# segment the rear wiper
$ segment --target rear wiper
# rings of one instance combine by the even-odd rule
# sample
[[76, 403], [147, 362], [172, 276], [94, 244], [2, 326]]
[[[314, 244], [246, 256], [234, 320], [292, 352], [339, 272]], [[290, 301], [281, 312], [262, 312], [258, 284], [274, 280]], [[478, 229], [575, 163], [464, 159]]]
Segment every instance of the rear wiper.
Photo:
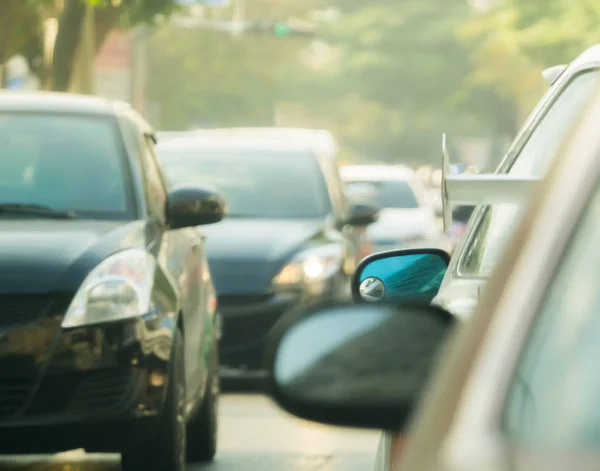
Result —
[[58, 210], [47, 206], [34, 204], [8, 203], [0, 203], [0, 214], [17, 214], [37, 216], [41, 216], [50, 218], [65, 219], [76, 219], [77, 217], [76, 213], [72, 210]]

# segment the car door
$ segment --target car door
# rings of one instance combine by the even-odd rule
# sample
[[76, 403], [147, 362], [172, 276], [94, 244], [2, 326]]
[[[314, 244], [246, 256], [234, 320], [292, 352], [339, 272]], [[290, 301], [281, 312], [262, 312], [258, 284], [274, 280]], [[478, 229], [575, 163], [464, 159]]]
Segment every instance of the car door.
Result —
[[[175, 230], [171, 230], [165, 233], [165, 241], [169, 248], [168, 252], [175, 261], [172, 269], [175, 273], [180, 289], [183, 308], [184, 321], [184, 336], [186, 359], [187, 392], [190, 399], [197, 393], [202, 390], [206, 380], [207, 360], [204, 350], [204, 338], [206, 331], [205, 320], [209, 316], [206, 311], [208, 298], [206, 277], [208, 273], [208, 267], [203, 249], [203, 242], [199, 231], [194, 228], [184, 228]], [[149, 193], [153, 205], [158, 212], [165, 207], [168, 181], [163, 173], [154, 151], [154, 141], [148, 136], [144, 136], [143, 151], [142, 156], [146, 170], [146, 175]]]
[[166, 231], [165, 216], [166, 203], [169, 186], [154, 155], [153, 141], [140, 123], [141, 117], [129, 114], [122, 120], [121, 125], [128, 150], [135, 154], [141, 170], [144, 189], [146, 210], [151, 222], [148, 226], [150, 237], [154, 242], [150, 249], [156, 254], [158, 262], [169, 276], [178, 293], [184, 320], [184, 331], [186, 382], [189, 399], [202, 385], [203, 378], [202, 343], [203, 322], [197, 299], [200, 295], [198, 287], [202, 276], [193, 260], [194, 251], [193, 246], [195, 231], [188, 228]]

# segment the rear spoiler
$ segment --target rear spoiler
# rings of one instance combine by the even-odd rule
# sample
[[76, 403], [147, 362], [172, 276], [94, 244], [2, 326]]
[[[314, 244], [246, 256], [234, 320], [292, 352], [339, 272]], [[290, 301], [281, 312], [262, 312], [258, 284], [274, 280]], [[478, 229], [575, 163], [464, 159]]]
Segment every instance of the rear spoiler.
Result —
[[540, 181], [540, 177], [524, 176], [518, 176], [495, 173], [491, 174], [463, 175], [451, 175], [449, 157], [446, 144], [446, 136], [444, 132], [442, 142], [442, 152], [443, 156], [442, 169], [442, 200], [444, 231], [448, 230], [452, 224], [452, 206], [457, 205], [475, 206], [480, 205], [509, 204], [521, 204], [527, 202]]
[[558, 65], [545, 69], [542, 73], [543, 77], [549, 85], [555, 84], [554, 83], [567, 67], [567, 65], [561, 64], [563, 65]]

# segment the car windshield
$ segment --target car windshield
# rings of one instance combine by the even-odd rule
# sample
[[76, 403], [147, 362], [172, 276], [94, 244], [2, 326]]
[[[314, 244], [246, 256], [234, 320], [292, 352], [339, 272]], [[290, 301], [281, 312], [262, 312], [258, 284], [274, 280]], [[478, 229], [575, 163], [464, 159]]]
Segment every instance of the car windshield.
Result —
[[358, 181], [346, 182], [345, 186], [348, 194], [352, 197], [363, 197], [370, 196], [375, 200], [380, 208], [394, 208], [411, 209], [419, 207], [415, 194], [408, 181], [403, 180], [387, 181], [380, 181], [362, 180]]
[[[578, 75], [572, 79], [555, 101], [529, 137], [508, 173], [512, 175], [528, 176], [526, 175], [543, 176], [548, 166], [585, 104], [592, 95], [599, 78], [600, 70], [593, 70]], [[506, 244], [520, 218], [522, 206], [511, 204], [502, 204], [486, 208], [485, 214], [478, 226], [474, 237], [466, 248], [459, 270], [462, 276], [488, 276], [501, 255]]]
[[220, 149], [183, 149], [157, 145], [157, 151], [171, 183], [192, 182], [213, 187], [226, 199], [229, 217], [276, 218], [317, 218], [326, 216], [330, 210], [330, 201], [328, 197], [323, 175], [315, 158], [305, 153], [244, 150], [236, 151]]
[[[39, 205], [58, 211], [72, 211], [78, 218], [107, 219], [123, 219], [128, 217], [130, 206], [127, 199], [124, 150], [119, 137], [116, 121], [109, 117], [1, 112], [0, 117], [0, 205], [14, 204], [19, 205]], [[2, 213], [2, 217], [15, 217], [15, 212]]]

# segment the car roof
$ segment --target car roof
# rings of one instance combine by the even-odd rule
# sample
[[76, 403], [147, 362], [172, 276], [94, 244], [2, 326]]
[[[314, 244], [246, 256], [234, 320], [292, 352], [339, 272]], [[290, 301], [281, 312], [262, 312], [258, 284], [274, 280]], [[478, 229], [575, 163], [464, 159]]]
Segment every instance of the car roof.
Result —
[[314, 150], [310, 145], [303, 141], [293, 140], [276, 139], [269, 137], [250, 135], [237, 136], [234, 138], [227, 134], [213, 133], [199, 133], [196, 132], [185, 135], [180, 135], [161, 141], [157, 144], [157, 149], [181, 150], [198, 149], [213, 150], [217, 149], [221, 150], [240, 151], [257, 151], [280, 152], [284, 155], [303, 153], [316, 157]]
[[347, 165], [340, 168], [340, 175], [344, 181], [359, 181], [367, 179], [378, 181], [396, 181], [401, 180], [411, 182], [415, 180], [415, 173], [413, 170], [406, 167], [393, 165]]
[[600, 44], [597, 44], [590, 47], [583, 52], [573, 60], [571, 64], [575, 66], [579, 66], [588, 62], [593, 62], [600, 61]]
[[130, 105], [124, 102], [96, 96], [57, 92], [36, 91], [32, 92], [10, 91], [0, 91], [0, 111], [13, 111], [20, 112], [33, 111], [72, 114], [109, 115], [115, 115], [125, 110], [132, 109]]
[[231, 128], [222, 128], [200, 129], [192, 131], [181, 131], [163, 132], [165, 137], [171, 138], [179, 136], [185, 137], [198, 136], [205, 136], [224, 137], [231, 140], [236, 140], [250, 142], [256, 142], [255, 139], [268, 139], [285, 140], [289, 141], [293, 140], [302, 143], [303, 148], [316, 152], [321, 156], [326, 157], [337, 158], [339, 147], [336, 140], [329, 131], [320, 129], [294, 128], [272, 127], [235, 127]]

